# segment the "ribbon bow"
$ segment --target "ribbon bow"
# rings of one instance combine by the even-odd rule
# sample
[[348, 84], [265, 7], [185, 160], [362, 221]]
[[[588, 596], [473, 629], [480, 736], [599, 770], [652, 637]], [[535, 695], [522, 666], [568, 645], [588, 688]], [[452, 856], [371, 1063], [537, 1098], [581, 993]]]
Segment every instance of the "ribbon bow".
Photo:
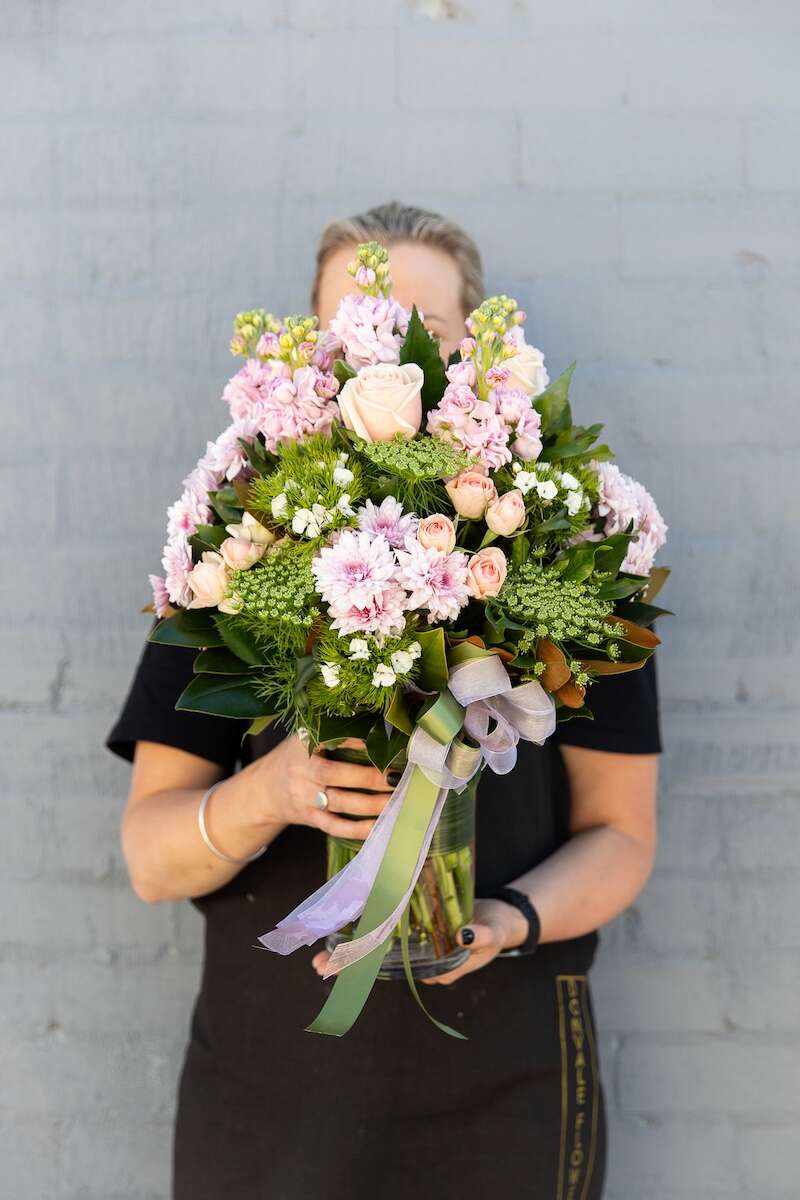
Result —
[[[258, 939], [265, 948], [286, 955], [338, 930], [361, 916], [353, 940], [338, 944], [328, 963], [326, 978], [344, 971], [310, 1030], [342, 1036], [356, 1020], [376, 978], [393, 931], [405, 911], [421, 871], [449, 790], [462, 791], [484, 762], [497, 774], [507, 774], [515, 766], [519, 739], [542, 744], [555, 728], [555, 707], [551, 698], [536, 681], [514, 687], [498, 655], [480, 653], [467, 657], [449, 669], [447, 688], [418, 718], [407, 748], [407, 765], [398, 784], [356, 857], [277, 924], [276, 928]], [[479, 745], [469, 746], [458, 736], [462, 728]]]

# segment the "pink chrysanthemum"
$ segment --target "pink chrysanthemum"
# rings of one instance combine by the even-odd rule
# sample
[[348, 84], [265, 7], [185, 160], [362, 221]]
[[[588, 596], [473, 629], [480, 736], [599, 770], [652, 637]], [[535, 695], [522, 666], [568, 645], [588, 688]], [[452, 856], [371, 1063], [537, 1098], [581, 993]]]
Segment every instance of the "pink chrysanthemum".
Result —
[[149, 574], [148, 578], [152, 589], [153, 605], [155, 612], [158, 617], [164, 617], [170, 605], [170, 600], [165, 581], [163, 577], [152, 574]]
[[635, 494], [630, 485], [630, 477], [623, 474], [615, 464], [606, 462], [594, 463], [599, 475], [599, 493], [597, 505], [597, 513], [604, 518], [604, 534], [609, 535], [625, 530], [632, 521], [635, 527], [639, 514], [639, 508]]
[[626, 557], [622, 564], [622, 570], [633, 574], [645, 576], [649, 574], [658, 551], [666, 542], [667, 527], [652, 496], [641, 483], [620, 471], [613, 463], [594, 463], [600, 477], [599, 498], [596, 511], [604, 518], [604, 532], [606, 536], [627, 529], [631, 521], [636, 535], [630, 543]]
[[396, 571], [394, 555], [385, 537], [381, 536], [372, 537], [366, 532], [346, 529], [340, 532], [335, 544], [322, 548], [311, 564], [319, 593], [329, 605], [364, 608], [374, 603], [391, 582]]
[[187, 541], [182, 535], [176, 535], [175, 539], [170, 539], [165, 546], [161, 562], [165, 572], [165, 585], [170, 601], [186, 608], [194, 596], [187, 582], [188, 576], [194, 565]]
[[361, 509], [357, 510], [357, 517], [359, 528], [372, 537], [383, 535], [390, 546], [396, 549], [403, 547], [408, 536], [415, 533], [418, 522], [416, 515], [412, 513], [404, 514], [402, 505], [394, 496], [386, 496], [378, 507], [369, 498]]
[[208, 523], [211, 519], [212, 513], [210, 507], [198, 498], [197, 494], [193, 491], [186, 489], [178, 500], [169, 507], [167, 511], [168, 522], [167, 527], [168, 538], [172, 538], [182, 534], [185, 537], [191, 536], [196, 530], [198, 525]]
[[401, 341], [407, 330], [410, 313], [392, 298], [348, 294], [342, 298], [329, 328], [338, 345], [343, 349], [346, 361], [357, 371], [362, 367], [379, 363], [398, 363]]
[[402, 632], [405, 626], [406, 593], [394, 583], [391, 584], [376, 592], [368, 603], [362, 604], [350, 603], [344, 598], [340, 603], [330, 605], [329, 612], [333, 619], [330, 625], [342, 635], [354, 633], [368, 633], [374, 636], [396, 636]]
[[417, 541], [409, 539], [406, 544], [406, 549], [397, 552], [400, 568], [397, 577], [398, 581], [410, 594], [407, 601], [407, 609], [427, 609], [429, 623], [439, 620], [453, 620], [470, 598], [467, 583], [467, 556], [460, 552], [445, 554], [433, 549], [426, 549]]

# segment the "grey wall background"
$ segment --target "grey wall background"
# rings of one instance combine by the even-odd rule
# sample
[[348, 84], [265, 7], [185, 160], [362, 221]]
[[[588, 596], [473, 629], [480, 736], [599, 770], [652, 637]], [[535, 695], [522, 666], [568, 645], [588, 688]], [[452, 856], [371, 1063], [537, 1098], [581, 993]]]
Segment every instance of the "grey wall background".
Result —
[[484, 247], [491, 287], [518, 294], [553, 371], [577, 356], [576, 405], [583, 417], [605, 416], [622, 467], [648, 482], [671, 524], [669, 604], [678, 611], [660, 655], [665, 737], [658, 868], [640, 903], [607, 931], [595, 978], [611, 1119], [610, 1200], [787, 1200], [798, 1195], [798, 997], [800, 993], [798, 711], [790, 654], [796, 649], [797, 544], [789, 542], [797, 508], [798, 129], [798, 14], [790, 0], [582, 0], [457, 0], [228, 4], [221, 0], [152, 0], [127, 6], [95, 0], [4, 0], [0, 6], [0, 328], [4, 395], [0, 474], [5, 517], [0, 866], [3, 1046], [0, 1192], [17, 1200], [139, 1200], [166, 1196], [173, 1089], [199, 967], [200, 928], [188, 905], [145, 907], [129, 892], [117, 838], [130, 770], [102, 748], [148, 628], [146, 571], [157, 570], [166, 507], [207, 440], [224, 425], [221, 388], [233, 368], [226, 347], [233, 312], [260, 302], [287, 311], [304, 306], [315, 235], [325, 219], [394, 196], [443, 209], [465, 223]]

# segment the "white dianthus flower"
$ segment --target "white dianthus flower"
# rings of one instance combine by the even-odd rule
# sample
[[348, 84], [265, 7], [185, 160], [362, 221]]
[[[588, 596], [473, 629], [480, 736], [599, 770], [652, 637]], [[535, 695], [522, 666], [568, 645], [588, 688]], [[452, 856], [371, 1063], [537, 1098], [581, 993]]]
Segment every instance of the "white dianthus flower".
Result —
[[551, 501], [556, 498], [558, 490], [556, 484], [551, 480], [546, 480], [536, 483], [536, 489], [540, 498], [547, 502]]
[[401, 675], [407, 674], [411, 669], [413, 665], [414, 659], [410, 653], [406, 650], [398, 650], [390, 655], [391, 665], [396, 674]]
[[288, 497], [284, 491], [271, 500], [271, 509], [273, 517], [277, 519], [287, 515]]
[[351, 660], [368, 660], [370, 656], [369, 645], [365, 639], [358, 638], [354, 638], [350, 641], [349, 648], [350, 652], [348, 656]]
[[354, 473], [346, 467], [341, 466], [334, 469], [333, 476], [333, 480], [339, 487], [343, 487], [353, 481], [354, 477]]
[[337, 663], [322, 663], [320, 668], [323, 679], [327, 687], [332, 689], [339, 685], [340, 666]]
[[396, 681], [396, 676], [393, 670], [386, 664], [379, 664], [374, 673], [372, 679], [372, 683], [374, 687], [391, 687]]

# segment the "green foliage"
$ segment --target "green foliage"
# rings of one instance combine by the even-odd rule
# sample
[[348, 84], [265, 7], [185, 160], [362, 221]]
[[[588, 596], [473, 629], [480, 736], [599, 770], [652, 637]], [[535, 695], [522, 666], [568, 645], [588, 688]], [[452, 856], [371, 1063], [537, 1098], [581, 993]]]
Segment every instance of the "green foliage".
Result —
[[250, 719], [266, 715], [264, 708], [257, 694], [253, 677], [248, 675], [196, 674], [181, 695], [175, 705], [177, 710], [198, 712], [227, 718]]
[[314, 540], [344, 526], [352, 524], [352, 505], [362, 500], [367, 493], [362, 465], [356, 458], [341, 451], [332, 439], [321, 435], [315, 435], [302, 443], [291, 443], [280, 448], [276, 467], [268, 476], [252, 479], [248, 491], [248, 506], [268, 525], [289, 531], [296, 515], [301, 510], [313, 515], [313, 523], [304, 534]]
[[574, 362], [534, 400], [534, 408], [540, 413], [543, 438], [548, 439], [553, 438], [572, 427], [572, 419], [568, 396], [570, 384], [576, 365]]
[[[322, 632], [314, 647], [314, 657], [320, 670], [307, 683], [307, 696], [311, 708], [336, 716], [354, 715], [359, 712], [382, 712], [391, 705], [397, 679], [403, 684], [416, 680], [420, 673], [420, 659], [418, 649], [412, 649], [425, 635], [417, 635], [412, 621], [400, 636], [384, 638], [379, 646], [374, 638], [350, 634], [339, 637], [338, 632], [329, 628]], [[409, 652], [410, 647], [414, 656], [409, 669], [401, 672], [392, 666], [392, 656], [399, 652]], [[389, 669], [395, 677], [387, 685], [376, 684], [373, 677], [379, 668]], [[354, 657], [354, 653], [366, 653], [367, 657]]]
[[399, 364], [415, 363], [423, 369], [424, 379], [421, 395], [423, 415], [437, 406], [447, 385], [447, 381], [444, 364], [440, 356], [438, 340], [432, 337], [424, 325], [415, 306], [413, 306], [406, 335], [400, 350]]
[[213, 622], [211, 611], [207, 609], [180, 609], [174, 616], [160, 620], [151, 630], [148, 636], [149, 641], [161, 644], [199, 648], [220, 646], [225, 644]]

